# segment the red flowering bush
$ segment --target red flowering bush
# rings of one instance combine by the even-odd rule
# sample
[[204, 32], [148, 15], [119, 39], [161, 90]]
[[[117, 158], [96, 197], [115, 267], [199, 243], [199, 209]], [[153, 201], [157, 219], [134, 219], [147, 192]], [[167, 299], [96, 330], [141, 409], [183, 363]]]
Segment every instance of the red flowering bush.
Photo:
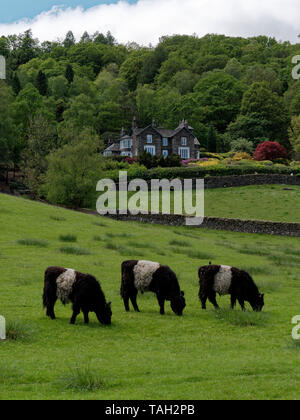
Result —
[[135, 163], [137, 163], [137, 158], [126, 157], [125, 161], [129, 164], [131, 165]]
[[287, 158], [287, 152], [285, 148], [277, 142], [266, 141], [257, 146], [257, 147], [254, 154], [254, 159], [257, 161], [273, 161], [280, 158]]

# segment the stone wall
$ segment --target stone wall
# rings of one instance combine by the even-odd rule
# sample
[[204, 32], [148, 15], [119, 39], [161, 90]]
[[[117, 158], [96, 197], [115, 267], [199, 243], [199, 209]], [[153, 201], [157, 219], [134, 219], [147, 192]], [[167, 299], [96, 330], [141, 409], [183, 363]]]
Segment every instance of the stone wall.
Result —
[[212, 188], [224, 188], [245, 186], [254, 185], [273, 185], [277, 184], [294, 185], [300, 185], [300, 176], [295, 176], [279, 174], [260, 174], [254, 175], [249, 175], [235, 176], [231, 176], [209, 177], [205, 178], [205, 188], [209, 189]]
[[[273, 235], [296, 237], [300, 237], [300, 223], [289, 223], [277, 222], [259, 221], [235, 219], [217, 218], [206, 217], [202, 225], [193, 228], [198, 230], [199, 228], [228, 231], [247, 233], [259, 233]], [[133, 221], [150, 224], [158, 224], [172, 226], [185, 226], [185, 217], [178, 215], [153, 215], [139, 215], [135, 216], [131, 215], [113, 215], [107, 216], [113, 219], [121, 221]]]

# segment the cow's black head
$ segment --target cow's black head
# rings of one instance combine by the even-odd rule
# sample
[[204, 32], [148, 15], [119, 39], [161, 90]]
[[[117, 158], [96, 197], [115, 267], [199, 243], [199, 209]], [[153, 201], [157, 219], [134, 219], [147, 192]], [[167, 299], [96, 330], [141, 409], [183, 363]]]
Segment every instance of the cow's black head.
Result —
[[171, 300], [171, 307], [174, 313], [179, 316], [182, 316], [184, 310], [186, 306], [185, 295], [183, 291], [181, 291], [180, 295], [176, 297]]
[[104, 310], [98, 316], [99, 321], [103, 324], [106, 325], [111, 325], [112, 312], [111, 307], [111, 302], [107, 303], [106, 304]]
[[254, 303], [253, 305], [252, 303], [253, 310], [257, 312], [261, 312], [264, 306], [264, 294], [259, 294], [257, 298]]

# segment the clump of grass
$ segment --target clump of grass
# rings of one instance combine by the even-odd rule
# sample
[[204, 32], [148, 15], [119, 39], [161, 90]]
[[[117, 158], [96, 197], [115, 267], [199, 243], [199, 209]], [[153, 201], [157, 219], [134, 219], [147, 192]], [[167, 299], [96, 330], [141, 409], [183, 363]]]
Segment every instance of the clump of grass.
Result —
[[7, 340], [16, 341], [25, 341], [29, 339], [32, 336], [33, 332], [30, 326], [19, 321], [8, 320], [6, 324], [6, 336]]
[[78, 247], [67, 246], [63, 247], [62, 247], [58, 250], [62, 253], [72, 255], [91, 255], [91, 253], [89, 250], [82, 248]]
[[248, 255], [252, 255], [266, 257], [264, 256], [269, 257], [270, 253], [269, 251], [265, 251], [261, 249], [259, 249], [259, 247], [244, 246], [246, 247], [239, 249], [239, 253]]
[[177, 240], [173, 240], [168, 243], [172, 246], [186, 247], [190, 247], [192, 246], [189, 242]]
[[107, 224], [106, 224], [103, 222], [96, 221], [98, 222], [93, 222], [93, 225], [101, 227], [108, 227]]
[[107, 239], [122, 238], [129, 238], [133, 236], [132, 234], [128, 233], [120, 233], [116, 234], [109, 232], [102, 236], [103, 240]]
[[189, 258], [194, 259], [211, 261], [214, 257], [214, 256], [204, 252], [200, 251], [187, 249], [181, 248], [174, 248], [176, 247], [170, 249], [176, 254], [180, 254], [185, 255]]
[[253, 276], [256, 275], [272, 275], [274, 272], [272, 268], [268, 266], [245, 266], [241, 268], [241, 269], [247, 272], [251, 275]]
[[214, 311], [214, 315], [218, 320], [227, 322], [232, 325], [240, 327], [244, 327], [263, 326], [266, 324], [267, 318], [266, 314], [262, 312], [254, 312], [251, 310], [243, 312], [239, 310], [223, 309], [219, 309]]
[[89, 365], [85, 366], [78, 366], [68, 368], [69, 372], [60, 379], [65, 389], [79, 391], [90, 391], [88, 392], [99, 390], [104, 390], [107, 386], [107, 382], [96, 372]]
[[142, 257], [145, 255], [144, 254], [139, 248], [135, 247], [127, 247], [121, 244], [117, 244], [112, 242], [108, 242], [105, 244], [105, 248], [119, 253], [122, 256]]
[[59, 238], [60, 241], [65, 242], [73, 243], [77, 242], [77, 236], [71, 234], [67, 234], [65, 235], [60, 235]]
[[300, 351], [300, 340], [290, 339], [289, 343], [288, 348]]
[[102, 240], [101, 236], [97, 235], [95, 235], [93, 239], [94, 241], [101, 242]]
[[259, 281], [258, 280], [257, 285], [261, 293], [270, 293], [278, 291], [281, 287], [281, 284], [277, 283], [279, 282], [269, 281]]
[[211, 261], [210, 260], [214, 259], [214, 256], [207, 253], [201, 251], [197, 251], [189, 250], [186, 254], [189, 258], [194, 259], [207, 260]]
[[33, 246], [37, 247], [44, 248], [48, 246], [48, 242], [43, 240], [31, 239], [21, 239], [17, 241], [18, 246], [19, 245], [26, 246]]
[[52, 215], [51, 217], [50, 215], [50, 219], [56, 221], [60, 222], [65, 221], [67, 220], [63, 217], [57, 216]]

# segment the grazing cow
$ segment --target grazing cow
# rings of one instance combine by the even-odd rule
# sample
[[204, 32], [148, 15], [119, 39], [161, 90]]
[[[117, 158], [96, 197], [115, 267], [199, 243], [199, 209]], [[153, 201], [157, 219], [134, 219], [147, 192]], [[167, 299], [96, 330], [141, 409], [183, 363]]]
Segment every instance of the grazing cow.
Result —
[[137, 303], [137, 299], [138, 291], [145, 292], [152, 292], [156, 294], [160, 308], [161, 315], [165, 315], [165, 308], [164, 310], [165, 301], [170, 301], [172, 310], [176, 315], [181, 316], [186, 305], [184, 294], [181, 290], [175, 273], [167, 266], [162, 266], [158, 263], [147, 261], [127, 261], [122, 264], [122, 274], [121, 295], [124, 301], [126, 311], [129, 312], [129, 298], [136, 312], [140, 312]]
[[231, 307], [234, 309], [237, 299], [243, 311], [245, 308], [245, 301], [249, 302], [254, 311], [261, 312], [264, 305], [264, 295], [260, 294], [259, 291], [252, 278], [247, 272], [232, 267], [226, 266], [214, 265], [210, 264], [209, 266], [200, 267], [199, 272], [200, 286], [199, 297], [202, 303], [202, 308], [206, 310], [206, 304], [207, 298], [217, 309], [219, 307], [216, 301], [216, 296], [217, 292], [220, 296], [231, 295]]
[[70, 323], [74, 325], [81, 310], [84, 315], [84, 320], [87, 325], [89, 322], [89, 312], [95, 312], [99, 322], [105, 325], [110, 325], [112, 316], [111, 307], [111, 303], [107, 303], [104, 294], [98, 281], [92, 276], [88, 274], [83, 274], [71, 269], [56, 267], [49, 267], [45, 273], [45, 278], [43, 300], [44, 307], [47, 308], [47, 316], [54, 320], [55, 318], [54, 307], [58, 298], [65, 305], [71, 302], [73, 305], [73, 314]]

